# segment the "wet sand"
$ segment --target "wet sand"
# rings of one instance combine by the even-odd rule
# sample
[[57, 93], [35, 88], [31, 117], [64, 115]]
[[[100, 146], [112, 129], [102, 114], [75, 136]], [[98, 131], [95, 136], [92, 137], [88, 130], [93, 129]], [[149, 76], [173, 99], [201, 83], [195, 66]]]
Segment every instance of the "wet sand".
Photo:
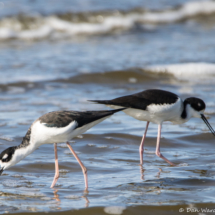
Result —
[[[104, 208], [100, 207], [94, 208], [93, 207], [88, 209], [73, 210], [65, 212], [61, 212], [62, 215], [70, 215], [68, 214], [77, 215], [75, 214], [81, 215], [85, 215], [86, 213], [90, 215], [94, 215], [94, 214], [98, 215], [117, 214], [122, 211], [123, 215], [128, 215], [132, 214], [139, 215], [143, 214], [150, 215], [155, 213], [159, 215], [164, 215], [181, 214], [185, 214], [189, 213], [196, 214], [200, 213], [205, 214], [213, 214], [214, 212], [214, 208], [213, 204], [195, 204], [195, 206], [191, 204], [190, 205], [182, 204], [181, 205], [173, 206], [131, 206], [126, 208], [120, 207], [117, 209], [113, 207], [108, 208]], [[50, 215], [54, 215], [58, 214], [58, 212], [49, 212]], [[23, 213], [26, 215], [30, 215], [33, 213]], [[44, 213], [40, 212], [42, 213], [37, 213], [42, 215], [48, 213]], [[21, 215], [21, 213], [16, 214]], [[180, 210], [181, 212], [178, 211]]]

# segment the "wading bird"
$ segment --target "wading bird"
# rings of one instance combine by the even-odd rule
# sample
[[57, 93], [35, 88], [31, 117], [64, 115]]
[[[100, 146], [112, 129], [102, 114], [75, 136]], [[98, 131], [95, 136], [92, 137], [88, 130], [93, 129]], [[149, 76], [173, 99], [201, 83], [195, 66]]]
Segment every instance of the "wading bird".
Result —
[[86, 190], [88, 187], [87, 170], [70, 145], [68, 141], [77, 136], [85, 132], [92, 127], [97, 124], [101, 122], [115, 113], [125, 109], [123, 108], [121, 109], [105, 111], [88, 111], [84, 112], [70, 111], [57, 111], [48, 113], [42, 116], [35, 121], [28, 130], [26, 134], [23, 139], [21, 144], [17, 146], [10, 147], [3, 151], [0, 155], [0, 165], [1, 163], [0, 176], [3, 171], [14, 165], [23, 159], [34, 151], [40, 146], [44, 144], [50, 144], [54, 143], [55, 161], [55, 174], [54, 179], [50, 187], [53, 188], [57, 181], [59, 177], [59, 171], [57, 151], [57, 143], [65, 142], [80, 165], [84, 174], [85, 186]]
[[198, 98], [192, 97], [188, 98], [183, 101], [180, 97], [173, 93], [167, 91], [156, 89], [150, 89], [138, 93], [109, 100], [88, 100], [100, 104], [104, 104], [114, 109], [123, 107], [127, 109], [122, 110], [127, 114], [141, 121], [147, 121], [146, 126], [145, 132], [142, 139], [139, 149], [140, 159], [140, 164], [143, 165], [143, 160], [144, 142], [149, 124], [151, 122], [158, 124], [158, 129], [157, 142], [155, 154], [159, 157], [163, 159], [171, 165], [175, 165], [161, 154], [160, 149], [160, 145], [161, 129], [163, 121], [170, 121], [176, 124], [181, 124], [187, 122], [191, 117], [201, 118], [209, 128], [213, 135], [215, 135], [215, 132], [207, 120], [203, 113], [206, 107], [204, 101]]

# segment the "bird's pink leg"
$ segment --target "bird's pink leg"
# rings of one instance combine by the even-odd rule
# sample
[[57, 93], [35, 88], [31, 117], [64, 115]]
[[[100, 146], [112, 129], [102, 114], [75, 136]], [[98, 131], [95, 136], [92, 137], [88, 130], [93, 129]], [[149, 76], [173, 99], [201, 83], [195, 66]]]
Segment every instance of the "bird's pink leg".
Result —
[[146, 135], [149, 123], [149, 121], [147, 121], [146, 128], [143, 136], [141, 142], [139, 149], [140, 159], [140, 165], [144, 164], [143, 163], [143, 158], [144, 146], [144, 142]]
[[77, 155], [68, 142], [67, 141], [67, 145], [76, 159], [80, 165], [82, 169], [84, 175], [85, 185], [86, 191], [88, 188], [88, 184], [87, 173], [87, 169], [86, 168], [81, 161]]
[[55, 174], [54, 179], [50, 188], [53, 188], [55, 185], [59, 177], [59, 167], [58, 163], [57, 148], [57, 143], [54, 143], [55, 158]]
[[159, 157], [161, 158], [171, 165], [175, 166], [175, 164], [174, 164], [166, 158], [160, 153], [160, 145], [161, 131], [162, 124], [159, 124], [158, 127], [158, 132], [157, 141], [156, 150], [155, 154]]

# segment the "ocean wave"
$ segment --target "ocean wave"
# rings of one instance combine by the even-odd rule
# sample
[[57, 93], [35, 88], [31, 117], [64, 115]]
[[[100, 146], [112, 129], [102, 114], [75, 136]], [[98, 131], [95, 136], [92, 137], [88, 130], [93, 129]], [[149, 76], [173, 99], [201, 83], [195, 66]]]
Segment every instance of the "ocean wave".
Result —
[[4, 79], [0, 83], [0, 91], [7, 91], [11, 93], [19, 93], [24, 91], [28, 89], [38, 88], [40, 83], [47, 82], [71, 83], [74, 84], [89, 84], [116, 85], [120, 85], [131, 84], [129, 85], [134, 86], [150, 83], [157, 83], [157, 81], [183, 80], [191, 82], [199, 81], [199, 80], [203, 83], [210, 81], [215, 82], [215, 63], [210, 63], [200, 62], [198, 63], [187, 63], [175, 64], [159, 65], [145, 66], [141, 68], [130, 68], [122, 70], [112, 71], [83, 73], [73, 74], [71, 77], [71, 74], [64, 75], [48, 76], [29, 76], [16, 78], [16, 77]]
[[93, 73], [81, 74], [76, 75], [69, 78], [59, 79], [53, 80], [53, 82], [61, 82], [77, 84], [95, 84], [110, 85], [114, 85], [116, 86], [128, 84], [133, 85], [141, 85], [144, 83], [149, 83], [147, 82], [153, 83], [153, 81], [157, 81], [163, 79], [171, 78], [173, 77], [168, 74], [164, 74], [166, 75], [160, 74], [155, 74], [152, 72], [148, 70], [139, 68], [131, 68], [131, 69], [115, 71], [97, 72]]
[[[207, 80], [205, 79], [211, 80], [211, 78], [215, 77], [215, 64], [211, 63], [198, 62], [200, 63], [184, 63], [180, 64], [164, 65], [156, 65], [143, 68], [153, 73], [159, 74], [163, 73], [164, 74], [170, 74], [179, 79], [181, 79], [185, 80], [190, 79], [191, 81], [200, 79], [201, 80]], [[213, 81], [215, 80], [213, 79], [212, 79]]]
[[69, 78], [53, 80], [53, 82], [62, 82], [78, 84], [98, 84], [107, 85], [105, 84], [120, 85], [128, 84], [133, 85], [140, 85], [145, 84], [148, 82], [153, 83], [157, 83], [157, 81], [168, 81], [172, 80], [179, 81], [177, 80], [188, 81], [191, 83], [202, 82], [202, 83], [215, 82], [215, 63], [197, 62], [192, 62], [188, 63], [172, 64], [163, 65], [159, 65], [145, 66], [141, 68], [132, 68], [125, 70], [114, 71], [98, 72], [94, 73], [80, 74], [73, 76]]
[[137, 23], [146, 24], [165, 24], [177, 22], [198, 16], [207, 16], [215, 13], [215, 1], [206, 0], [208, 1], [198, 1], [188, 2], [176, 8], [168, 9], [170, 10], [153, 11], [142, 9], [137, 9], [125, 12], [123, 11], [107, 12], [81, 13], [77, 14], [71, 13], [63, 14], [59, 15], [55, 14], [47, 16], [38, 15], [32, 16], [21, 15], [14, 17], [7, 17], [0, 20], [0, 40], [9, 39], [22, 39], [26, 40], [39, 39], [48, 37], [52, 37], [56, 38], [64, 36], [70, 37], [75, 35], [84, 34], [100, 34], [109, 33], [116, 29], [132, 29]]

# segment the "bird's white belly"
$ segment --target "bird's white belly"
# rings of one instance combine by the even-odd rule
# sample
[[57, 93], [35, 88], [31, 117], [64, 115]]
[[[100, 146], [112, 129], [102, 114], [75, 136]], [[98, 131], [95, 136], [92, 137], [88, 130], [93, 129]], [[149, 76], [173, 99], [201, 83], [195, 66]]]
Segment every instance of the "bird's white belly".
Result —
[[[146, 110], [137, 109], [133, 108], [128, 108], [124, 110], [123, 110], [127, 115], [131, 116], [136, 119], [142, 121], [149, 121], [154, 123], [159, 124], [165, 121], [170, 121], [176, 124], [178, 124], [182, 123], [182, 119], [181, 119], [180, 115], [182, 111], [183, 106], [182, 105], [181, 99], [179, 98], [176, 103], [172, 104], [154, 105], [156, 104], [149, 105]], [[110, 107], [115, 109], [122, 108], [124, 107], [112, 105], [107, 105]]]
[[152, 121], [151, 117], [148, 112], [148, 111], [141, 110], [132, 108], [127, 108], [129, 109], [124, 110], [125, 113], [130, 116], [134, 117], [134, 118], [139, 120], [142, 121]]
[[[131, 116], [136, 119], [142, 121], [151, 121], [152, 123], [152, 119], [148, 111], [141, 110], [139, 109], [132, 108], [128, 108], [122, 111], [124, 112], [128, 115]], [[123, 108], [122, 106], [110, 105], [106, 105], [109, 107], [115, 109]]]
[[70, 124], [65, 127], [58, 128], [56, 127], [48, 127], [40, 122], [40, 121], [35, 122], [35, 123], [32, 127], [31, 142], [35, 142], [34, 143], [38, 148], [40, 145], [47, 144], [58, 143], [70, 141], [73, 138], [85, 132], [92, 127], [102, 121], [109, 117], [109, 116], [103, 118], [85, 125], [81, 127], [77, 128], [77, 122], [75, 121], [71, 122]]
[[70, 133], [68, 137], [69, 139], [70, 140], [75, 137], [81, 134], [82, 134], [88, 130], [92, 127], [101, 122], [110, 117], [110, 116], [111, 115], [107, 116], [98, 120], [95, 121], [87, 124], [81, 127], [77, 128], [72, 132]]

